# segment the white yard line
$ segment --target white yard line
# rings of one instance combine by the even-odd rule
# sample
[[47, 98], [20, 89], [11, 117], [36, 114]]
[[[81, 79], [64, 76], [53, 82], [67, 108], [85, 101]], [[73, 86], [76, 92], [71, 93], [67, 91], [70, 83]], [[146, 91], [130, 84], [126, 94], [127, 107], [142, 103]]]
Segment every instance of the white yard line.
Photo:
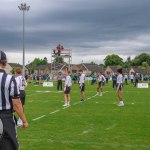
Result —
[[[94, 98], [94, 97], [99, 96], [100, 97], [99, 95], [96, 94], [94, 96], [91, 96], [91, 97], [87, 98], [88, 101], [89, 99]], [[103, 94], [108, 92], [108, 91], [103, 92]], [[102, 96], [101, 96], [102, 97]]]
[[57, 110], [55, 111], [54, 111], [48, 114], [53, 114], [59, 112], [61, 110]]
[[93, 96], [86, 99], [88, 100], [97, 96], [97, 94]]
[[106, 93], [110, 91], [105, 91], [102, 93]]
[[84, 131], [80, 134], [82, 135], [87, 134], [93, 131], [92, 129], [89, 129]]
[[70, 105], [71, 106], [66, 106], [61, 109], [66, 109], [72, 106]]
[[41, 93], [49, 93], [53, 91], [36, 91], [34, 92]]
[[[37, 118], [31, 120], [34, 121], [35, 121], [45, 117], [47, 115], [44, 115]], [[54, 114], [60, 111], [61, 110], [55, 110], [55, 111], [48, 113], [50, 114]], [[97, 96], [97, 94], [88, 98], [87, 99], [87, 100], [93, 98]], [[77, 102], [73, 104], [72, 105], [76, 105], [82, 103], [80, 100], [79, 102]], [[72, 106], [70, 105], [70, 106], [63, 107], [62, 110], [66, 109]], [[105, 93], [109, 91], [104, 91], [106, 92], [102, 92]], [[84, 102], [84, 101], [83, 100], [83, 102]]]
[[116, 124], [113, 125], [105, 129], [106, 130], [110, 130], [116, 127], [118, 125]]
[[78, 102], [74, 103], [71, 105], [76, 105], [83, 102], [80, 101]]
[[46, 116], [47, 115], [43, 115], [37, 118], [31, 120], [34, 121], [35, 121], [40, 119]]

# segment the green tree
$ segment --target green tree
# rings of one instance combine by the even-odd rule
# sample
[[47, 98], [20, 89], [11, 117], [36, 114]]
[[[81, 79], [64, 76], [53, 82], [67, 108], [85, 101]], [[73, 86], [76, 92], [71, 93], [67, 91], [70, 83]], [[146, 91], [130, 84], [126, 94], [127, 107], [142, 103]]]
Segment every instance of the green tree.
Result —
[[105, 66], [111, 66], [122, 65], [123, 63], [123, 59], [118, 56], [119, 55], [111, 54], [113, 55], [109, 55], [105, 57], [104, 62]]
[[150, 67], [148, 63], [147, 62], [143, 62], [142, 64], [142, 68], [145, 69], [147, 74], [149, 74]]
[[150, 54], [144, 53], [143, 53], [139, 55], [134, 58], [131, 62], [132, 65], [135, 66], [142, 66], [142, 63], [145, 62], [150, 66]]
[[149, 66], [150, 65], [146, 62], [143, 62], [142, 65], [142, 67], [148, 68]]
[[106, 66], [104, 64], [100, 64], [99, 66], [104, 68]]
[[123, 63], [123, 68], [129, 68], [131, 65], [131, 57], [126, 58], [128, 59]]
[[42, 65], [46, 65], [48, 62], [47, 58], [45, 56], [43, 60], [41, 58], [41, 63]]
[[36, 66], [45, 65], [48, 63], [47, 58], [45, 56], [44, 59], [36, 58], [31, 62], [32, 66], [31, 64], [31, 73], [34, 73], [34, 69]]

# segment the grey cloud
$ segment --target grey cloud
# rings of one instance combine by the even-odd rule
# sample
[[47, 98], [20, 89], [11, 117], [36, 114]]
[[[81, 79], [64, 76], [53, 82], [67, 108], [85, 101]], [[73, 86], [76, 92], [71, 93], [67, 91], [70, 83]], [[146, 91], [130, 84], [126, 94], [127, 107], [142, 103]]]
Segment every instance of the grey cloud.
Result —
[[[78, 0], [74, 1], [68, 0], [34, 0], [30, 1], [29, 0], [25, 1], [31, 6], [30, 12], [26, 12], [26, 42], [27, 52], [31, 51], [36, 53], [42, 50], [47, 51], [51, 48], [55, 46], [59, 41], [66, 47], [72, 48], [74, 52], [78, 55], [82, 54], [86, 55], [97, 54], [95, 55], [102, 54], [117, 53], [126, 55], [137, 54], [144, 51], [149, 53], [149, 45], [148, 41], [146, 37], [149, 37], [150, 29], [150, 11], [149, 7], [150, 5], [150, 1], [148, 0], [139, 1], [135, 0], [122, 0], [124, 1], [116, 0], [95, 0], [91, 1], [83, 0]], [[0, 14], [0, 43], [1, 47], [9, 51], [20, 51], [22, 44], [22, 13], [16, 8], [20, 4], [19, 0], [14, 3], [12, 5], [11, 1], [1, 0], [2, 14]], [[11, 3], [9, 7], [6, 6], [7, 2]], [[6, 12], [9, 11], [9, 14]], [[131, 41], [133, 42], [126, 42]]]

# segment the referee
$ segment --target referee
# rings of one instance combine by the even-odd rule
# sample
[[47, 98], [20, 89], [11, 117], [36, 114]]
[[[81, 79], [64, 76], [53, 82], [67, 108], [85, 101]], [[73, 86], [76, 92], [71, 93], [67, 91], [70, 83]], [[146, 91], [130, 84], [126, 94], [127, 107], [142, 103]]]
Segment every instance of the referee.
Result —
[[13, 109], [16, 112], [23, 122], [22, 128], [26, 128], [28, 127], [28, 123], [24, 114], [21, 102], [19, 98], [19, 91], [17, 87], [15, 78], [11, 75], [6, 74], [4, 70], [5, 66], [6, 68], [7, 61], [6, 54], [2, 51], [0, 51], [0, 121], [3, 125], [3, 129], [2, 136], [0, 136], [0, 150], [17, 150], [19, 149], [19, 145], [17, 139], [16, 130], [16, 126], [13, 115]]
[[62, 80], [63, 76], [61, 72], [60, 71], [57, 77], [57, 88], [58, 92], [60, 88], [62, 91]]

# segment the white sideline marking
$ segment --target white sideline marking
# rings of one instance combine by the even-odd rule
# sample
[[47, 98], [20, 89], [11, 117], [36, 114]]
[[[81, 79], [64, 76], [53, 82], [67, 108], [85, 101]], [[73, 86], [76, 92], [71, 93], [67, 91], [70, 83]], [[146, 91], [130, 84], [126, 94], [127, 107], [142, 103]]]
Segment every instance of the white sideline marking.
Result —
[[91, 129], [83, 131], [81, 135], [87, 134], [93, 131], [91, 130], [93, 129]]
[[59, 112], [61, 110], [57, 110], [55, 111], [54, 111], [48, 114], [53, 114]]
[[82, 102], [80, 101], [75, 103], [72, 105], [76, 105]]
[[[86, 99], [88, 100], [97, 96], [100, 96], [96, 94], [93, 96]], [[105, 91], [104, 93], [103, 91], [103, 94], [108, 92], [109, 91]]]
[[116, 124], [113, 125], [105, 129], [106, 130], [110, 130], [116, 127], [118, 125]]
[[65, 107], [61, 109], [66, 109], [70, 107], [71, 107], [71, 105], [69, 106], [63, 106]]
[[35, 121], [40, 119], [46, 116], [47, 115], [44, 115], [37, 118], [31, 120], [34, 121]]
[[36, 91], [34, 92], [41, 93], [48, 93], [52, 91]]
[[93, 96], [86, 99], [88, 100], [92, 98], [97, 96], [97, 94]]

